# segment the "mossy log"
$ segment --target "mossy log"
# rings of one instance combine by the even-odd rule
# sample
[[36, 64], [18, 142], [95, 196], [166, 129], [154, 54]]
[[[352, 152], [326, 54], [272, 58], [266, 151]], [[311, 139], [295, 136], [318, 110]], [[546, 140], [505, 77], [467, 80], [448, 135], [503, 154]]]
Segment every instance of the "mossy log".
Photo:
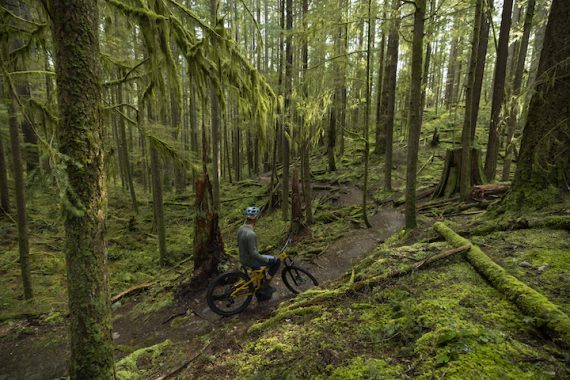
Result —
[[[488, 257], [478, 246], [472, 245], [466, 256], [471, 265], [497, 289], [503, 293], [509, 300], [519, 307], [521, 311], [535, 318], [536, 323], [538, 327], [543, 328], [555, 339], [560, 341], [565, 347], [570, 347], [570, 318], [557, 306], [551, 302], [543, 295], [509, 274], [500, 266]], [[434, 230], [442, 236], [453, 246], [463, 246], [467, 244], [471, 244], [469, 240], [464, 238], [457, 234], [442, 222], [434, 223]]]
[[570, 215], [564, 216], [555, 215], [557, 216], [550, 216], [528, 220], [523, 218], [513, 219], [502, 221], [494, 221], [490, 223], [482, 225], [471, 230], [471, 235], [485, 235], [497, 231], [508, 231], [524, 229], [539, 228], [561, 229], [570, 230]]

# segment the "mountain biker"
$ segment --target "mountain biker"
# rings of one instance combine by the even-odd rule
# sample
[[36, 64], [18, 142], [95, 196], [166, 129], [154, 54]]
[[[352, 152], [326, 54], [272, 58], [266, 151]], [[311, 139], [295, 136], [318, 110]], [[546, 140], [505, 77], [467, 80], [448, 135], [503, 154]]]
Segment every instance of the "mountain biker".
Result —
[[275, 288], [269, 286], [268, 282], [277, 272], [280, 266], [280, 262], [276, 257], [269, 255], [264, 255], [259, 253], [257, 247], [257, 237], [254, 228], [257, 221], [261, 214], [261, 210], [257, 207], [247, 207], [244, 212], [246, 219], [244, 224], [237, 230], [237, 239], [239, 250], [239, 254], [240, 262], [242, 266], [254, 269], [259, 269], [263, 266], [269, 267], [268, 272], [270, 278], [265, 279], [256, 295], [259, 301], [267, 300], [271, 298], [272, 294], [275, 292]]

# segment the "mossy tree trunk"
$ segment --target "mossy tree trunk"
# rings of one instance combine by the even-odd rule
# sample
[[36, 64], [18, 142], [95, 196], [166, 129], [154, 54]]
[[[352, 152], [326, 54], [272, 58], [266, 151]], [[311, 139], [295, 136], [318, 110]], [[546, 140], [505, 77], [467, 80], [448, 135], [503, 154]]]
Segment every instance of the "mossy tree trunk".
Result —
[[416, 217], [416, 186], [417, 164], [419, 146], [419, 142], [423, 111], [422, 106], [422, 59], [426, 5], [426, 0], [416, 0], [415, 4], [413, 42], [412, 47], [411, 79], [410, 100], [410, 108], [408, 142], [406, 177], [406, 210], [405, 214], [406, 228], [415, 228], [417, 224]]
[[21, 152], [18, 129], [18, 124], [16, 110], [16, 102], [15, 95], [11, 94], [8, 109], [12, 159], [14, 175], [16, 202], [18, 236], [19, 258], [24, 294], [24, 298], [29, 299], [33, 298], [31, 277], [29, 259], [29, 248], [28, 227], [26, 210], [25, 189], [23, 166]]
[[2, 139], [2, 135], [0, 133], [0, 212], [6, 213], [10, 213], [10, 203], [7, 172], [5, 157], [4, 147]]
[[554, 0], [550, 12], [537, 74], [537, 84], [536, 92], [531, 101], [526, 125], [523, 134], [519, 159], [513, 185], [513, 194], [516, 198], [518, 206], [535, 202], [534, 195], [538, 193], [544, 193], [545, 187], [551, 186], [557, 189], [568, 191], [568, 184], [570, 180], [570, 106], [570, 78], [568, 74], [570, 70], [570, 50], [561, 47], [570, 45], [570, 2], [563, 0]]
[[111, 315], [107, 267], [107, 259], [104, 241], [104, 226], [106, 199], [102, 144], [103, 128], [98, 110], [100, 103], [100, 77], [97, 3], [90, 0], [53, 0], [51, 4], [51, 10], [57, 81], [60, 122], [57, 131], [61, 152], [69, 157], [72, 163], [66, 167], [69, 180], [68, 198], [73, 206], [64, 208], [65, 222], [65, 237], [64, 250], [66, 254], [69, 304], [69, 319], [71, 344], [70, 379], [113, 379], [113, 349], [111, 335]]

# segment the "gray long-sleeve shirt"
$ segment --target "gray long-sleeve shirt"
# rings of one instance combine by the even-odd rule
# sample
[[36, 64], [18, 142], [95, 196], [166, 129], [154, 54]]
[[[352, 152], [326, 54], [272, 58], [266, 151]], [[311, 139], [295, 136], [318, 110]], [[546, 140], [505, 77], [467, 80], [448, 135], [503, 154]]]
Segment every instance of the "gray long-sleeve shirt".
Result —
[[257, 238], [252, 226], [245, 224], [238, 229], [237, 235], [237, 239], [239, 250], [240, 263], [247, 267], [253, 267], [264, 266], [268, 264], [268, 259], [259, 253], [257, 247]]

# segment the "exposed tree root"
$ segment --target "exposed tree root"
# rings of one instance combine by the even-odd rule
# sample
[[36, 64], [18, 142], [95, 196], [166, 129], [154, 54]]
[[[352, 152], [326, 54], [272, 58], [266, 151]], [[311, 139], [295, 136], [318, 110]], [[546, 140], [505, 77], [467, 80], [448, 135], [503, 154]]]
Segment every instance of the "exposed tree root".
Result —
[[[570, 347], [570, 318], [554, 304], [549, 301], [546, 297], [512, 276], [506, 273], [504, 269], [493, 261], [477, 246], [471, 246], [466, 255], [467, 259], [476, 270], [492, 284], [495, 288], [503, 293], [509, 300], [515, 304], [525, 313], [536, 318], [535, 322], [538, 327], [544, 327], [547, 332], [566, 347]], [[438, 221], [434, 226], [435, 231], [445, 238], [450, 244], [457, 247], [471, 244], [470, 241], [457, 234], [443, 223]]]

